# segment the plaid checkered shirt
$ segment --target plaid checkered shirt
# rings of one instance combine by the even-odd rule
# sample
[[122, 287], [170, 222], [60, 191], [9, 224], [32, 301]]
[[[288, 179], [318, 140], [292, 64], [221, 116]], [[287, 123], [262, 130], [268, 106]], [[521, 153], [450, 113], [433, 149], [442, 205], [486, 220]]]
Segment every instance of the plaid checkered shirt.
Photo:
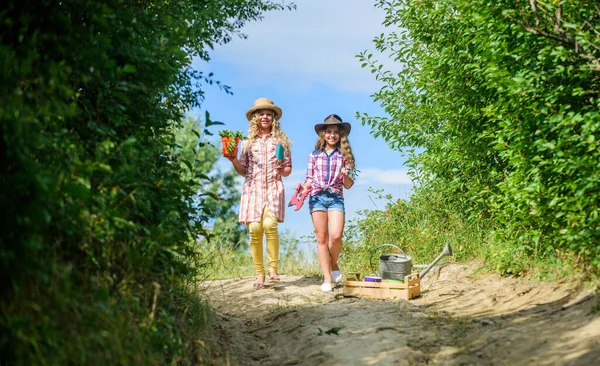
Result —
[[[258, 136], [251, 140], [243, 140], [242, 149], [239, 159], [241, 164], [247, 171], [243, 185], [241, 199], [239, 218], [240, 223], [245, 224], [260, 221], [265, 207], [269, 207], [273, 215], [280, 222], [284, 222], [285, 208], [285, 193], [282, 178], [276, 168], [278, 161], [275, 155], [278, 142], [271, 134]], [[284, 153], [285, 158], [281, 163], [281, 167], [292, 166], [291, 152], [287, 148]]]
[[328, 155], [324, 149], [313, 151], [309, 156], [306, 181], [312, 183], [312, 189], [310, 195], [313, 196], [323, 191], [328, 191], [343, 197], [343, 176], [339, 170], [346, 165], [345, 158], [337, 148]]

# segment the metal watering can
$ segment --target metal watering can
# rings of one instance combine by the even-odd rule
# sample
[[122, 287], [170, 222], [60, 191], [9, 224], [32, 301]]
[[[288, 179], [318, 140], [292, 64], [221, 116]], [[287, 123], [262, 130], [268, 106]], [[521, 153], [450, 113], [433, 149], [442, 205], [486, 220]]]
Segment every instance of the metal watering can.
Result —
[[[400, 248], [392, 244], [382, 244], [377, 247], [371, 252], [370, 263], [373, 273], [376, 273], [374, 269], [372, 260], [375, 249], [388, 246], [395, 248], [402, 254], [382, 254], [379, 258], [380, 277], [383, 279], [404, 280], [404, 276], [410, 275], [412, 270], [411, 257], [406, 255]], [[421, 265], [414, 265], [420, 267], [425, 267], [419, 274], [419, 278], [423, 278], [434, 265], [444, 256], [453, 256], [452, 249], [449, 243], [446, 243], [442, 251], [430, 264], [425, 266]]]
[[[403, 280], [405, 276], [410, 275], [412, 270], [411, 257], [406, 255], [400, 248], [392, 244], [382, 244], [375, 248], [376, 249], [387, 246], [395, 248], [402, 254], [384, 254], [379, 257], [379, 262], [380, 276], [382, 279]], [[373, 255], [376, 250], [371, 251], [370, 263], [373, 273], [376, 273], [373, 267]]]

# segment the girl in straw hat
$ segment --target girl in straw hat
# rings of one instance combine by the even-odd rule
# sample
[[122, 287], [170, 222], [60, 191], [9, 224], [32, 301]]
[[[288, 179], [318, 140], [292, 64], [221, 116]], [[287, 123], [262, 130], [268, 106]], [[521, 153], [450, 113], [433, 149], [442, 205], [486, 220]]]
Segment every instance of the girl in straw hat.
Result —
[[[292, 170], [291, 143], [289, 139], [281, 129], [280, 122], [282, 110], [267, 98], [258, 98], [252, 107], [245, 113], [250, 125], [247, 139], [242, 142], [240, 157], [229, 157], [236, 171], [245, 178], [242, 191], [239, 218], [240, 223], [248, 225], [250, 242], [250, 248], [256, 272], [255, 290], [264, 288], [265, 278], [265, 271], [263, 259], [263, 234], [266, 239], [269, 277], [271, 281], [279, 281], [278, 268], [279, 238], [278, 229], [278, 223], [284, 221], [285, 206], [284, 187], [282, 178], [290, 175]], [[282, 145], [284, 152], [284, 160], [279, 160], [276, 155], [278, 144]]]
[[343, 188], [349, 189], [354, 185], [355, 169], [355, 161], [348, 138], [352, 126], [335, 114], [326, 117], [323, 123], [315, 125], [315, 130], [319, 137], [314, 150], [309, 157], [306, 179], [301, 194], [310, 189], [309, 206], [318, 245], [317, 253], [324, 278], [321, 290], [327, 292], [332, 291], [332, 282], [341, 281], [342, 277], [337, 261], [342, 247], [342, 236], [345, 220], [345, 212], [343, 194]]

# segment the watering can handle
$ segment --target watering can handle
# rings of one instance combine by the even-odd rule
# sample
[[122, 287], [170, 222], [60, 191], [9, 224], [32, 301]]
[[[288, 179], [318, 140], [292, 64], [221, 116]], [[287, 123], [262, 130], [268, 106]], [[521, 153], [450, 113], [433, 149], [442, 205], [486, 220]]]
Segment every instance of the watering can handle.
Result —
[[373, 257], [373, 253], [374, 254], [376, 249], [383, 247], [388, 246], [395, 248], [400, 251], [402, 255], [406, 258], [407, 257], [405, 253], [397, 246], [392, 244], [381, 244], [373, 249], [371, 252], [369, 263], [373, 272], [374, 275], [377, 275], [373, 267], [372, 261]]

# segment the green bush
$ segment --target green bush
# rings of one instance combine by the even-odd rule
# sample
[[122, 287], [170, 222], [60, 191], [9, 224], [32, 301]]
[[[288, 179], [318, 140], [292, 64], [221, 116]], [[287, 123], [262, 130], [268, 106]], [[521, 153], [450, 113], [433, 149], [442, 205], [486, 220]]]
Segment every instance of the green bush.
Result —
[[[409, 165], [421, 187], [421, 200], [430, 196], [441, 197], [448, 216], [456, 215], [469, 224], [484, 228], [511, 253], [528, 258], [549, 258], [569, 254], [582, 258], [582, 262], [600, 268], [600, 183], [598, 172], [600, 128], [599, 100], [600, 70], [600, 41], [597, 9], [585, 1], [549, 1], [523, 2], [478, 0], [410, 1], [378, 1], [387, 14], [384, 24], [399, 30], [393, 33], [383, 34], [375, 40], [377, 49], [390, 55], [403, 69], [397, 73], [392, 72], [366, 52], [358, 56], [383, 84], [382, 89], [373, 96], [384, 108], [389, 117], [361, 116], [377, 136], [381, 136], [391, 145], [407, 152]], [[514, 262], [514, 255], [489, 255], [494, 266], [505, 273], [520, 273], [529, 262], [525, 259]]]
[[206, 178], [195, 162], [177, 153], [174, 133], [184, 112], [201, 104], [204, 85], [218, 83], [210, 76], [189, 67], [193, 56], [208, 59], [208, 51], [213, 45], [227, 42], [248, 21], [261, 19], [262, 12], [286, 7], [269, 1], [255, 0], [205, 1], [44, 1], [23, 0], [4, 3], [0, 15], [0, 203], [3, 210], [0, 242], [0, 351], [6, 364], [128, 364], [193, 363], [198, 360], [193, 335], [209, 320], [210, 312], [193, 295], [189, 287], [203, 267], [194, 240], [206, 234], [208, 196], [194, 190]]

